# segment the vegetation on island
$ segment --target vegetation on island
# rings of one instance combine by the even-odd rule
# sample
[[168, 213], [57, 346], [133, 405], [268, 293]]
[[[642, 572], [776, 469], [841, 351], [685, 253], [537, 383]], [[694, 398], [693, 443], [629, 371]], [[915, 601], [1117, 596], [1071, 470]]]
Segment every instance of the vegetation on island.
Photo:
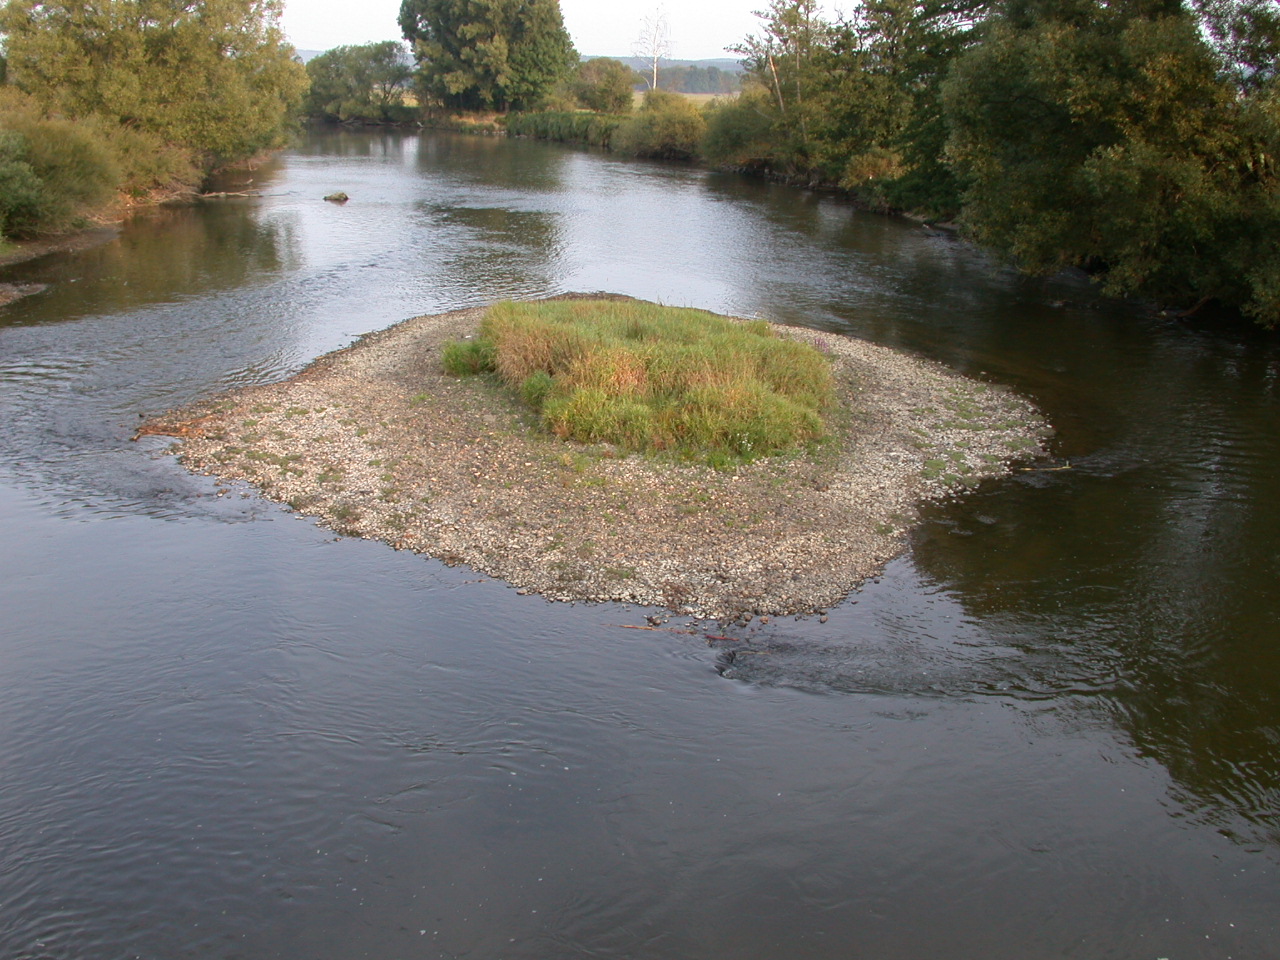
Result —
[[207, 172], [281, 145], [307, 84], [306, 73], [280, 31], [281, 0], [118, 0], [100, 5], [81, 0], [9, 0], [0, 11], [5, 57], [0, 99], [0, 236], [24, 238], [77, 226], [121, 197], [127, 200], [191, 190]]
[[609, 443], [628, 451], [659, 452], [721, 466], [794, 450], [826, 437], [825, 418], [835, 403], [830, 359], [810, 345], [778, 336], [766, 322], [739, 323], [702, 311], [631, 301], [566, 300], [531, 303], [502, 302], [488, 309], [476, 338], [449, 343], [442, 354], [445, 370], [455, 375], [493, 374], [528, 405], [548, 430], [560, 437], [586, 443]]

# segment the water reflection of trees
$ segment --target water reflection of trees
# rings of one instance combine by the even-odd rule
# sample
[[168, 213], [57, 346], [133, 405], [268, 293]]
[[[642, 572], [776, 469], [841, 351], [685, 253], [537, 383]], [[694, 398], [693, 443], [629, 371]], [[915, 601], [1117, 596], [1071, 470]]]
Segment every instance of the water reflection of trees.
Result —
[[415, 135], [394, 129], [364, 128], [350, 129], [335, 125], [318, 125], [313, 127], [293, 145], [290, 152], [305, 157], [344, 158], [400, 158], [410, 152], [416, 139]]
[[201, 209], [188, 207], [157, 211], [132, 221], [117, 240], [78, 254], [49, 256], [5, 271], [9, 282], [37, 282], [51, 285], [48, 294], [7, 313], [6, 321], [20, 323], [39, 323], [77, 318], [89, 314], [108, 314], [211, 292], [240, 288], [261, 278], [278, 276], [295, 266], [300, 253], [288, 227], [251, 216], [235, 201], [215, 201]]
[[1083, 709], [1105, 704], [1108, 717], [1129, 736], [1138, 752], [1160, 762], [1173, 779], [1178, 814], [1245, 838], [1280, 844], [1280, 597], [1273, 588], [1280, 574], [1280, 482], [1273, 469], [1280, 451], [1273, 429], [1276, 402], [1269, 372], [1276, 367], [1275, 347], [1206, 341], [1154, 349], [1151, 364], [1134, 363], [1128, 381], [1115, 386], [1116, 405], [1106, 429], [1107, 445], [1075, 461], [1070, 470], [1030, 473], [955, 504], [932, 508], [914, 543], [915, 562], [991, 629], [993, 641], [1036, 654], [1027, 663], [1053, 663], [1051, 671], [1026, 675], [1026, 686], [1072, 693], [1088, 689], [1102, 696], [1074, 699]]
[[494, 207], [428, 207], [423, 212], [432, 219], [433, 229], [450, 231], [459, 241], [447, 246], [438, 265], [438, 282], [450, 288], [461, 302], [488, 302], [500, 298], [537, 296], [552, 292], [561, 273], [562, 240], [558, 214]]
[[432, 133], [419, 139], [417, 159], [419, 170], [433, 177], [443, 177], [463, 183], [512, 191], [531, 191], [539, 193], [554, 193], [563, 190], [566, 166], [574, 156], [570, 149], [548, 144], [473, 135]]

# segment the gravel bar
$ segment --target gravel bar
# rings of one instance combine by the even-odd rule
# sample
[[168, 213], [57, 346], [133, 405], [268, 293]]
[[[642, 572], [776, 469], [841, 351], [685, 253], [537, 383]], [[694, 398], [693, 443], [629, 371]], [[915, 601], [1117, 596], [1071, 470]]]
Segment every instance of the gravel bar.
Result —
[[179, 437], [173, 449], [189, 469], [228, 481], [242, 481], [343, 535], [373, 539], [477, 570], [553, 601], [616, 601], [664, 607], [683, 615], [728, 621], [766, 615], [819, 613], [839, 601], [901, 551], [920, 502], [954, 495], [1043, 455], [1051, 429], [1031, 403], [1006, 388], [960, 376], [936, 364], [856, 339], [779, 325], [779, 334], [812, 343], [832, 358], [842, 407], [834, 426], [835, 440], [808, 454], [764, 459], [729, 472], [623, 453], [606, 445], [576, 445], [539, 431], [531, 413], [488, 378], [456, 379], [442, 372], [441, 351], [446, 342], [475, 334], [483, 307], [408, 320], [319, 359], [284, 383], [245, 388], [151, 420], [138, 432]]

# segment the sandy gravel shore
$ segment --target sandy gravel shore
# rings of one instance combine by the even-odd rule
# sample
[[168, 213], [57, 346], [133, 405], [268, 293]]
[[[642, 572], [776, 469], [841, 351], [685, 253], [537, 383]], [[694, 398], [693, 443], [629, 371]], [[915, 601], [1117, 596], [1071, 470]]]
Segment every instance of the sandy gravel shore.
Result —
[[761, 461], [729, 473], [574, 445], [539, 433], [522, 407], [486, 381], [453, 379], [440, 369], [442, 345], [473, 333], [484, 310], [472, 309], [407, 321], [318, 360], [288, 382], [245, 389], [151, 421], [139, 432], [177, 435], [175, 449], [189, 468], [227, 480], [243, 480], [342, 534], [370, 538], [478, 569], [526, 591], [561, 601], [629, 601], [719, 620], [819, 611], [838, 602], [898, 552], [920, 501], [957, 492], [980, 480], [1009, 473], [1012, 464], [1042, 455], [1050, 428], [1027, 400], [997, 386], [967, 379], [933, 364], [858, 340], [782, 326], [781, 333], [811, 342], [834, 357], [844, 412], [840, 441], [812, 455]]

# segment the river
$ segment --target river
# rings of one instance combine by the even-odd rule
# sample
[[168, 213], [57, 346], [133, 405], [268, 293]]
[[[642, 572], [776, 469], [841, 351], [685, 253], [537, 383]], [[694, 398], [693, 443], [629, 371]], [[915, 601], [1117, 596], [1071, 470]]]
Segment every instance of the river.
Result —
[[[1252, 329], [1165, 321], [1099, 298], [1083, 279], [1025, 280], [965, 245], [912, 224], [855, 212], [837, 199], [693, 168], [634, 163], [552, 145], [440, 134], [316, 133], [279, 158], [222, 185], [262, 193], [137, 217], [108, 245], [3, 269], [0, 281], [50, 284], [0, 314], [0, 958], [483, 958], [996, 960], [1270, 958], [1280, 951], [1280, 345]], [[510, 297], [597, 290], [813, 326], [892, 345], [1019, 389], [1035, 399], [1058, 430], [1052, 461], [928, 510], [903, 555], [825, 621], [787, 619], [738, 631], [737, 655], [699, 635], [639, 630], [648, 609], [549, 604], [470, 571], [331, 533], [253, 496], [184, 473], [158, 438], [130, 439], [139, 417], [240, 385], [280, 379], [324, 353], [406, 317]], [[353, 198], [343, 207], [320, 200], [337, 189]]]

